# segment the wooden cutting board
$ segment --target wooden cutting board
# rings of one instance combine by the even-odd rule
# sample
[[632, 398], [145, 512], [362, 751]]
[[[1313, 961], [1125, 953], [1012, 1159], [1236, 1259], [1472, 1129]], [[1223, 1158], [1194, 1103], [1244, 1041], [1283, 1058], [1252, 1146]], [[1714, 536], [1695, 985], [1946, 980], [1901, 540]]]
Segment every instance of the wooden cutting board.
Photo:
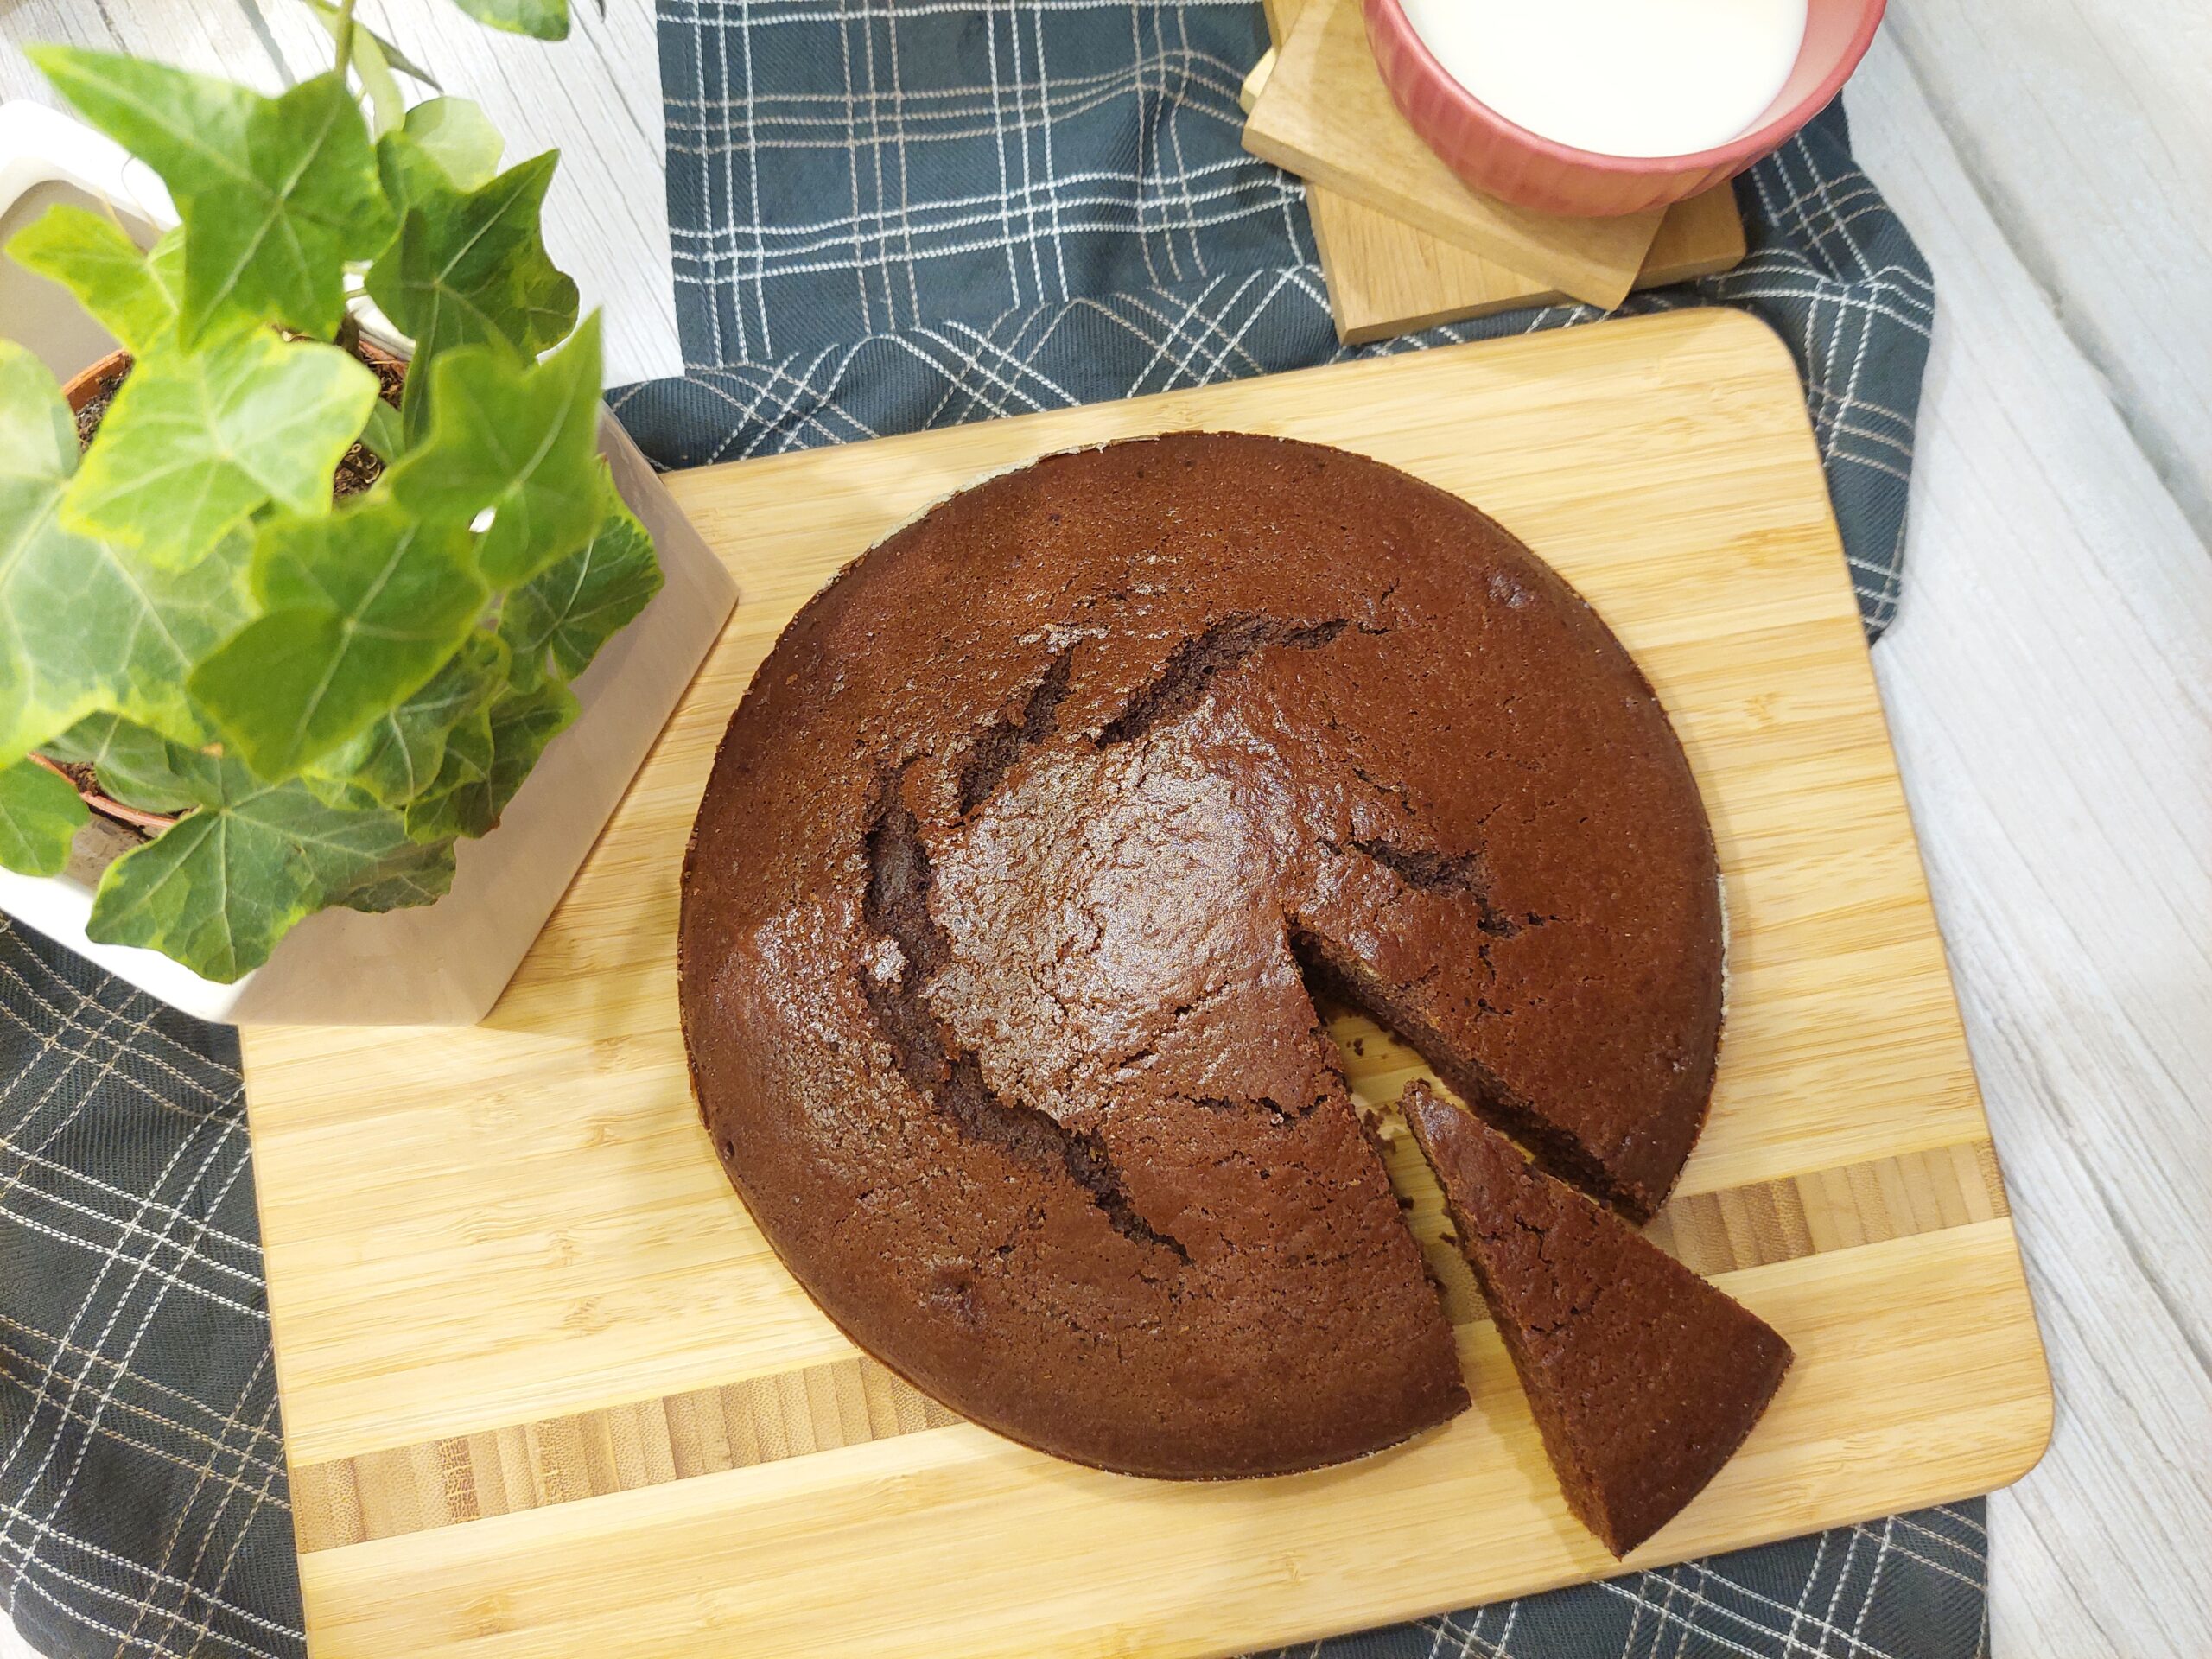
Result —
[[[1427, 327], [1510, 309], [1567, 302], [1572, 296], [1327, 187], [1308, 182], [1306, 202], [1338, 337], [1346, 345], [1359, 345]], [[1732, 186], [1723, 184], [1667, 209], [1631, 286], [1639, 290], [1731, 270], [1744, 258], [1747, 241]], [[1248, 76], [1239, 101], [1249, 115], [1275, 67], [1281, 43], [1304, 9], [1305, 0], [1275, 0], [1265, 10], [1269, 32], [1276, 44]]]
[[1400, 116], [1369, 48], [1359, 0], [1301, 0], [1281, 10], [1286, 29], [1276, 63], [1250, 111], [1243, 137], [1246, 149], [1358, 205], [1386, 214], [1582, 302], [1611, 310], [1630, 293], [1657, 232], [1663, 209], [1610, 218], [1569, 219], [1534, 212], [1470, 190]]
[[[779, 1268], [727, 1185], [695, 1118], [677, 1026], [673, 944], [681, 850], [724, 721], [786, 618], [836, 568], [925, 505], [984, 474], [1061, 448], [1185, 427], [1275, 432], [1361, 449], [1480, 502], [1577, 583], [1635, 652], [1677, 721], [1716, 824], [1732, 925], [1732, 1006], [1710, 1123], [1656, 1235], [1779, 1327], [1799, 1359], [1767, 1418], [1710, 1489], [1632, 1560], [1652, 1564], [1982, 1491], [2024, 1472], [2047, 1439], [2051, 1399], [2008, 1215], [1798, 385], [1777, 338], [1739, 314], [1699, 309], [736, 464], [670, 480], [743, 594], [720, 644], [493, 1015], [474, 1030], [260, 1029], [245, 1034], [247, 1087], [310, 1650], [316, 1659], [454, 1656], [1001, 1656], [1230, 1653], [1603, 1575], [1616, 1565], [1566, 1514], [1503, 1352], [1438, 1238], [1434, 1195], [1414, 1186], [1414, 1220], [1446, 1281], [1475, 1405], [1448, 1427], [1356, 1466], [1226, 1485], [1151, 1484], [1061, 1464], [955, 1420], [850, 1348]], [[1368, 1027], [1340, 1024], [1360, 1097], [1390, 1098], [1417, 1063]]]

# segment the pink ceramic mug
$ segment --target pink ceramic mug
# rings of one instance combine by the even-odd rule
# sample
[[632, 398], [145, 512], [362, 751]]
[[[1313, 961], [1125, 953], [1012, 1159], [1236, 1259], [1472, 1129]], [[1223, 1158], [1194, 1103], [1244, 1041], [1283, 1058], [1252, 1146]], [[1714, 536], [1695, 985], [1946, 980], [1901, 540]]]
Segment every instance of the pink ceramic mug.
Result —
[[1790, 78], [1763, 118], [1744, 134], [1719, 147], [1675, 156], [1624, 157], [1580, 149], [1537, 135], [1499, 115], [1452, 78], [1416, 34], [1399, 0], [1363, 0], [1370, 44], [1395, 104], [1416, 132], [1473, 189], [1532, 209], [1573, 217], [1616, 216], [1674, 203], [1732, 177], [1781, 145], [1832, 99], [1863, 58], [1883, 15], [1885, 0], [1809, 0], [1806, 35]]

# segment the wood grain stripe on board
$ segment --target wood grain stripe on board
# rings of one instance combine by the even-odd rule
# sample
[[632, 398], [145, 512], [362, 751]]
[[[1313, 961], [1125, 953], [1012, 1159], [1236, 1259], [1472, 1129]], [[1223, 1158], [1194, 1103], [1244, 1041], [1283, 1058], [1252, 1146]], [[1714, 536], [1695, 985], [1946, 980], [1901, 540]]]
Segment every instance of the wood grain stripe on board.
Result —
[[[292, 1492], [298, 1550], [312, 1553], [948, 1427], [962, 1420], [870, 1358], [860, 1355], [671, 1395], [326, 1462], [294, 1471]], [[1993, 1147], [1982, 1140], [1722, 1191], [1677, 1197], [1649, 1226], [1646, 1235], [1700, 1273], [1711, 1275], [1965, 1225], [2010, 1215]], [[1470, 1276], [1432, 1208], [1417, 1204], [1413, 1223], [1442, 1281], [1447, 1309], [1456, 1325], [1484, 1317]]]
[[686, 1393], [333, 1461], [295, 1471], [292, 1493], [298, 1549], [309, 1553], [788, 1459], [951, 1425], [961, 1420], [864, 1355]]

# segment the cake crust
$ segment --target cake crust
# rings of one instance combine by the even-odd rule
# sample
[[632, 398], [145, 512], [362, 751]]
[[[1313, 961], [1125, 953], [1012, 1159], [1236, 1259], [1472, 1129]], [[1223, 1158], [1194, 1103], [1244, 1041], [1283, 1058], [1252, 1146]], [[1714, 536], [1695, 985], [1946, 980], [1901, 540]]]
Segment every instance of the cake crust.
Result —
[[1417, 1142], [1437, 1173], [1460, 1243], [1499, 1328], [1571, 1510], [1617, 1557], [1627, 1555], [1675, 1516], [1733, 1455], [1764, 1413], [1793, 1360], [1789, 1344], [1755, 1314], [1644, 1239], [1618, 1216], [1532, 1167], [1503, 1135], [1414, 1083], [1401, 1102]]
[[1662, 1199], [1702, 1123], [1720, 1016], [1720, 922], [1713, 843], [1687, 761], [1648, 684], [1594, 612], [1524, 547], [1465, 502], [1359, 456], [1269, 438], [1187, 434], [1056, 456], [954, 497], [853, 564], [794, 618], [731, 721], [705, 791], [683, 874], [679, 998], [695, 1088], [714, 1146], [763, 1233], [807, 1291], [856, 1342], [961, 1414], [1063, 1457], [1136, 1473], [1209, 1478], [1303, 1469], [1375, 1451], [1445, 1420], [1465, 1404], [1452, 1338], [1306, 989], [1318, 975], [1395, 1024], [1454, 1084], [1618, 1204], [1644, 1214]]

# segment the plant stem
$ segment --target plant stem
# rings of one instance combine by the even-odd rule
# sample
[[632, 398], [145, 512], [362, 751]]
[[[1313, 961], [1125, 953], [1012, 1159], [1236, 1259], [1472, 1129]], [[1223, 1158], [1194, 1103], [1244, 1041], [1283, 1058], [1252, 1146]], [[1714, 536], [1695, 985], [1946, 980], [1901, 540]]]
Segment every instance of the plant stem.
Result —
[[110, 818], [137, 828], [156, 836], [177, 823], [177, 816], [157, 813], [128, 806], [96, 790], [81, 785], [61, 766], [43, 755], [33, 752], [29, 757], [32, 761], [73, 785], [91, 810]]
[[345, 74], [351, 61], [353, 45], [353, 16], [356, 0], [340, 0], [338, 21], [334, 34], [336, 48], [336, 67], [341, 75]]

